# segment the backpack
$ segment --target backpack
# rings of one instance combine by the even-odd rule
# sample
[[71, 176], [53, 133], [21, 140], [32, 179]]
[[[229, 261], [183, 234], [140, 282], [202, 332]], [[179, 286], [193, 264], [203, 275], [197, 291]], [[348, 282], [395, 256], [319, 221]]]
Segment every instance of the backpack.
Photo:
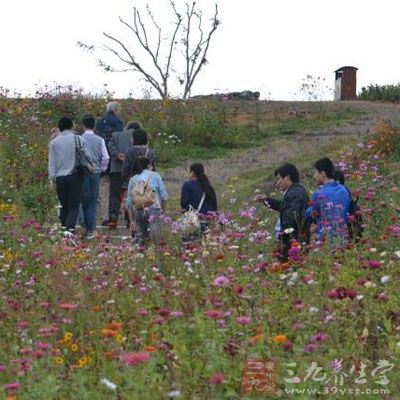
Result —
[[140, 181], [136, 182], [132, 190], [132, 197], [134, 206], [138, 209], [143, 209], [152, 205], [156, 204], [156, 196], [149, 184], [149, 180], [145, 181]]
[[357, 242], [362, 238], [364, 228], [363, 227], [363, 221], [359, 205], [358, 204], [359, 197], [358, 196], [354, 199], [352, 196], [349, 208], [348, 228], [350, 240]]

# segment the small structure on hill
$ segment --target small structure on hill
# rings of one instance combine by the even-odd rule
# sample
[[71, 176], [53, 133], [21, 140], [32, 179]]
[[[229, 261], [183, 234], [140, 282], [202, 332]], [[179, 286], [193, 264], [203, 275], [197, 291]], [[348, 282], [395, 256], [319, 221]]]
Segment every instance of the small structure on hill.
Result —
[[358, 68], [350, 66], [345, 66], [340, 68], [335, 71], [335, 84], [334, 99], [335, 101], [340, 100], [354, 100], [357, 98], [356, 91], [356, 77]]

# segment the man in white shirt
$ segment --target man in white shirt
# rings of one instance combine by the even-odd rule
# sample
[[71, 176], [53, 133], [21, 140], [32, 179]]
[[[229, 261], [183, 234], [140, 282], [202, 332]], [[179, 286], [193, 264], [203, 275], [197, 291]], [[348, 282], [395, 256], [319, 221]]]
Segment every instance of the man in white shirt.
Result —
[[93, 174], [89, 176], [84, 176], [83, 181], [82, 203], [87, 239], [93, 239], [96, 235], [96, 215], [99, 192], [100, 173], [106, 171], [110, 157], [109, 156], [104, 139], [94, 133], [93, 129], [94, 129], [96, 122], [95, 118], [91, 115], [88, 114], [81, 120], [85, 130], [82, 136], [84, 139], [87, 147], [92, 159], [94, 169], [93, 170]]
[[49, 147], [48, 169], [51, 188], [55, 180], [57, 193], [61, 206], [59, 218], [61, 224], [65, 230], [73, 233], [75, 228], [81, 200], [83, 178], [76, 170], [75, 166], [76, 154], [76, 140], [78, 140], [83, 150], [90, 159], [90, 156], [88, 152], [83, 139], [72, 132], [73, 124], [72, 118], [64, 117], [59, 120], [58, 125], [60, 132], [58, 136], [51, 140]]

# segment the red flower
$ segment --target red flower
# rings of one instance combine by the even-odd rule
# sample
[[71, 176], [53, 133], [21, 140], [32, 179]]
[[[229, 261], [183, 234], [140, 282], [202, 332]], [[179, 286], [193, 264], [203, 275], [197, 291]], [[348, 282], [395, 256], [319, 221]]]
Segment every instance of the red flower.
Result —
[[126, 366], [132, 366], [141, 363], [148, 362], [150, 359], [150, 354], [147, 352], [139, 352], [137, 353], [125, 353], [120, 356], [120, 361]]
[[211, 384], [218, 385], [222, 383], [224, 379], [224, 375], [221, 373], [215, 373], [214, 375], [210, 377], [209, 381]]

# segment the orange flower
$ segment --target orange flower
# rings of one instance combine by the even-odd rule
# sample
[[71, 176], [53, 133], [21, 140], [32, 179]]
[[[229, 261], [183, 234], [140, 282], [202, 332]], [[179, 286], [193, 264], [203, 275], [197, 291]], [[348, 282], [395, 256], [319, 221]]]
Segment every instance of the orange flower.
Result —
[[102, 331], [103, 336], [108, 337], [113, 337], [119, 334], [118, 331], [110, 329], [107, 329], [105, 327]]
[[116, 355], [116, 352], [114, 351], [107, 351], [103, 353], [106, 358], [109, 359], [114, 359]]
[[289, 263], [281, 263], [277, 262], [272, 264], [271, 269], [272, 272], [279, 272], [284, 270], [288, 268], [289, 268]]
[[110, 323], [105, 325], [105, 329], [113, 330], [118, 331], [122, 329], [123, 324], [122, 323], [112, 322], [114, 323]]
[[287, 341], [287, 339], [286, 335], [281, 334], [276, 336], [273, 339], [274, 342], [277, 343], [282, 343]]
[[257, 334], [250, 338], [249, 340], [252, 345], [257, 345], [255, 344], [260, 343], [264, 341], [265, 335], [262, 333], [258, 334]]
[[145, 345], [147, 346], [144, 346], [144, 351], [149, 352], [149, 353], [154, 352], [158, 350], [157, 347], [149, 345]]

